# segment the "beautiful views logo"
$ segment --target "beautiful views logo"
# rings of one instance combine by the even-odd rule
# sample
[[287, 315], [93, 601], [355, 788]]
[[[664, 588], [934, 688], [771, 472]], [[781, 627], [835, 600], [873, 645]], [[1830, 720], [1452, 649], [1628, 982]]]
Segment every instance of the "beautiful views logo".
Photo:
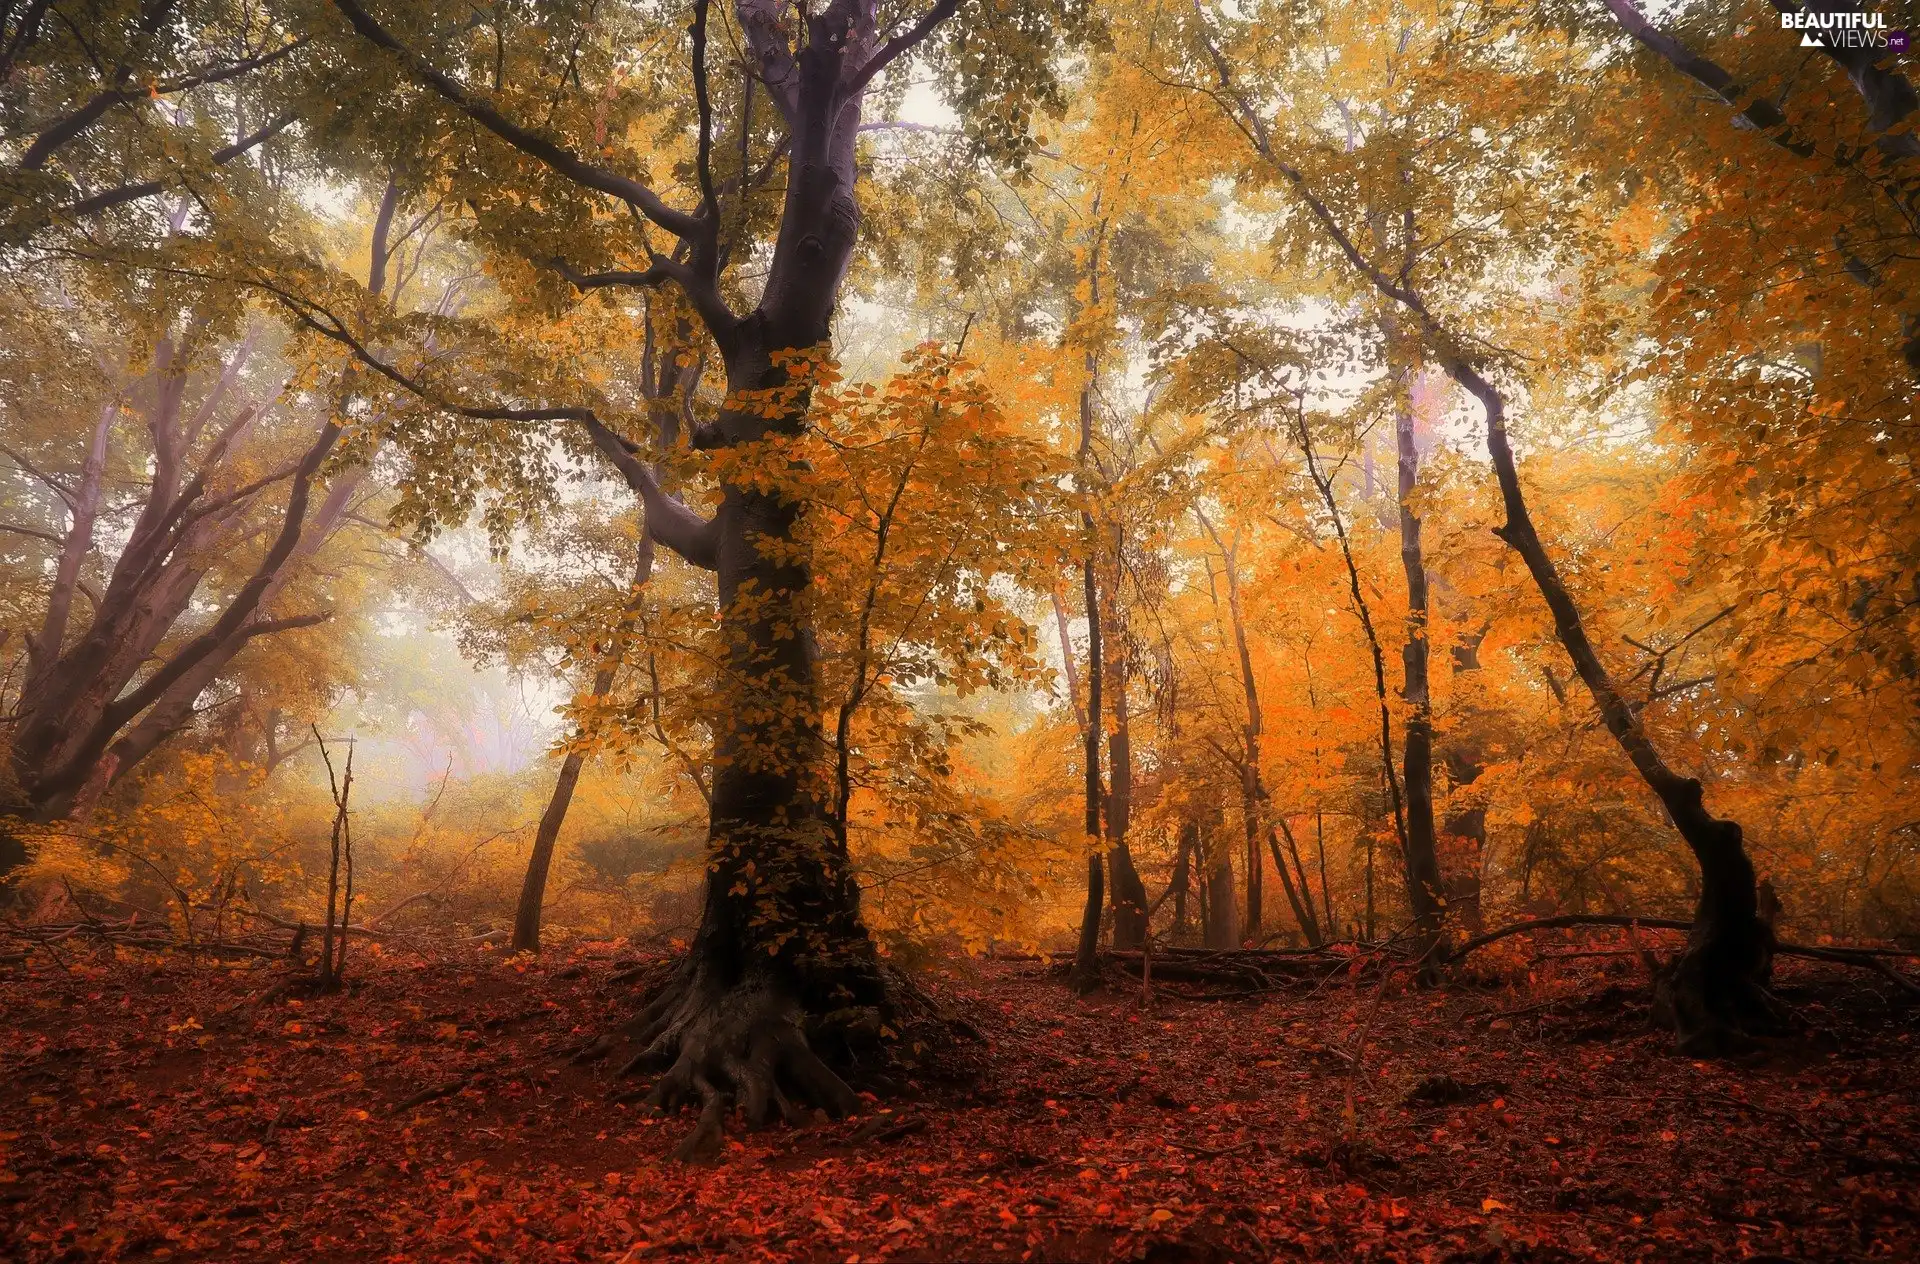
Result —
[[1908, 36], [1906, 31], [1888, 31], [1885, 14], [1852, 11], [1824, 12], [1803, 9], [1781, 14], [1781, 29], [1801, 32], [1801, 47], [1837, 49], [1884, 49], [1895, 52], [1907, 51]]

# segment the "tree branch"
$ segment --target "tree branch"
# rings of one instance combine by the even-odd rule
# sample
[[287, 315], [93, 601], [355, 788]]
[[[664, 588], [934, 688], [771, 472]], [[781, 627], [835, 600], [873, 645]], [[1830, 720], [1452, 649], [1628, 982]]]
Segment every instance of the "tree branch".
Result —
[[[1884, 69], [1876, 64], [1881, 55], [1880, 50], [1865, 48], [1840, 48], [1824, 41], [1821, 50], [1844, 71], [1869, 110], [1868, 126], [1873, 131], [1886, 132], [1920, 109], [1920, 96], [1905, 75], [1897, 70]], [[1920, 137], [1907, 133], [1897, 136], [1883, 136], [1877, 143], [1884, 152], [1896, 159], [1920, 157]], [[1851, 6], [1838, 5], [1832, 0], [1809, 0], [1806, 10], [1818, 13], [1853, 12]], [[1773, 7], [1783, 13], [1798, 13], [1802, 9], [1788, 0], [1771, 0]]]
[[735, 345], [740, 319], [726, 304], [713, 277], [698, 270], [686, 262], [656, 252], [645, 271], [619, 270], [582, 274], [558, 256], [548, 260], [546, 265], [557, 271], [579, 290], [616, 287], [655, 288], [670, 279], [681, 289], [700, 316], [707, 331], [724, 354], [730, 354]]
[[1781, 110], [1762, 98], [1743, 105], [1744, 89], [1736, 83], [1730, 73], [1710, 59], [1696, 53], [1651, 24], [1639, 10], [1634, 0], [1603, 0], [1606, 5], [1629, 35], [1737, 111], [1736, 123], [1762, 132], [1770, 142], [1804, 157], [1816, 152], [1812, 141], [1799, 139]]
[[32, 789], [41, 803], [74, 792], [87, 780], [118, 730], [162, 697], [176, 682], [217, 651], [254, 616], [263, 595], [301, 539], [312, 482], [342, 431], [339, 422], [328, 421], [303, 459], [294, 480], [279, 533], [251, 575], [211, 627], [182, 647], [143, 683], [106, 707], [68, 761]]
[[0, 522], [0, 532], [5, 532], [32, 537], [47, 541], [59, 546], [65, 543], [63, 537], [51, 532], [20, 524]]
[[668, 547], [692, 565], [712, 571], [718, 567], [718, 521], [705, 519], [663, 490], [650, 467], [636, 456], [631, 445], [594, 416], [581, 419], [591, 439], [643, 500], [646, 529], [656, 541]]
[[[61, 213], [76, 218], [86, 217], [125, 203], [157, 195], [165, 190], [164, 181], [152, 180], [125, 185], [100, 192], [69, 205]], [[222, 166], [273, 138], [299, 119], [296, 113], [286, 112], [252, 134], [214, 152], [210, 159], [213, 166]]]
[[622, 199], [654, 223], [679, 237], [694, 239], [705, 231], [700, 216], [671, 208], [650, 188], [634, 180], [588, 162], [569, 149], [510, 120], [492, 106], [471, 96], [459, 82], [433, 67], [377, 23], [356, 0], [333, 0], [334, 4], [360, 36], [397, 56], [419, 80], [503, 141], [580, 185]]
[[759, 78], [790, 128], [794, 125], [798, 110], [798, 71], [787, 36], [779, 21], [780, 0], [736, 0], [735, 11], [751, 56], [759, 65]]
[[706, 63], [708, 15], [710, 0], [694, 0], [694, 18], [688, 29], [692, 45], [690, 60], [698, 122], [696, 173], [702, 197], [701, 216], [706, 229], [705, 245], [710, 250], [716, 244], [719, 221], [718, 208], [712, 175], [713, 115]]
[[937, 0], [933, 7], [908, 30], [890, 40], [849, 80], [841, 91], [842, 99], [849, 99], [857, 95], [890, 63], [925, 40], [937, 28], [955, 14], [962, 0]]
[[21, 171], [39, 170], [58, 149], [75, 139], [114, 107], [147, 98], [170, 94], [231, 79], [284, 58], [310, 42], [311, 36], [301, 36], [267, 53], [189, 76], [153, 84], [111, 88], [97, 94], [82, 106], [43, 129], [25, 151], [18, 165]]
[[53, 491], [71, 508], [75, 500], [75, 493], [53, 476], [41, 470], [38, 466], [16, 449], [4, 443], [0, 443], [0, 455], [4, 455], [13, 461], [21, 470]]

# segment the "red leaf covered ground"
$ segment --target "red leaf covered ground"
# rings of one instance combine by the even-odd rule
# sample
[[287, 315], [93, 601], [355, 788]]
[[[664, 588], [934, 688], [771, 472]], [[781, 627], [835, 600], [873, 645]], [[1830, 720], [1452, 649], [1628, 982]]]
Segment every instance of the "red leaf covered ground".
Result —
[[[0, 1259], [556, 1259], [1039, 1260], [1920, 1258], [1916, 1011], [1874, 976], [1788, 964], [1782, 988], [1813, 1028], [1808, 1036], [1738, 1063], [1687, 1061], [1647, 1029], [1637, 979], [1585, 977], [1561, 992], [1407, 991], [1337, 974], [1319, 987], [1226, 1004], [1162, 1000], [1143, 1013], [1135, 991], [1077, 1002], [1036, 964], [957, 965], [941, 983], [991, 1038], [985, 1079], [893, 1105], [897, 1123], [849, 1121], [734, 1137], [719, 1167], [683, 1168], [664, 1157], [689, 1124], [612, 1102], [608, 1068], [556, 1065], [550, 1052], [612, 1022], [632, 1005], [605, 954], [520, 968], [480, 953], [457, 961], [358, 958], [359, 991], [346, 997], [254, 1004], [274, 975], [147, 959], [14, 963], [0, 973]], [[395, 1109], [435, 1088], [447, 1096]]]

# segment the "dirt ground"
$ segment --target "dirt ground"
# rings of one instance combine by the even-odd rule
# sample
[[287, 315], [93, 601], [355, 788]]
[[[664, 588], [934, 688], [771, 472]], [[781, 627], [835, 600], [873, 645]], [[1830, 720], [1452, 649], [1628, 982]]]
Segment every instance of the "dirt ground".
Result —
[[989, 1260], [1920, 1259], [1920, 1087], [1914, 1054], [1920, 1009], [1876, 975], [1786, 963], [1778, 980], [1807, 1033], [1732, 1062], [1689, 1061], [1646, 1026], [1644, 983], [1621, 962], [1571, 967], [1529, 990], [1487, 986], [1424, 992], [1339, 969], [1283, 992], [1225, 1003], [1141, 997], [1137, 985], [1078, 1001], [1039, 963], [954, 963], [929, 980], [986, 1034], [975, 1083], [914, 1085], [864, 1118], [731, 1136], [718, 1166], [682, 1167], [665, 1156], [691, 1123], [618, 1102], [612, 1066], [569, 1066], [554, 1057], [632, 1011], [633, 984], [612, 979], [631, 949], [592, 944], [528, 965], [479, 950], [452, 960], [356, 952], [354, 992], [325, 999], [267, 998], [280, 967], [224, 968], [170, 957], [35, 953], [0, 969], [0, 1256], [9, 1259]]

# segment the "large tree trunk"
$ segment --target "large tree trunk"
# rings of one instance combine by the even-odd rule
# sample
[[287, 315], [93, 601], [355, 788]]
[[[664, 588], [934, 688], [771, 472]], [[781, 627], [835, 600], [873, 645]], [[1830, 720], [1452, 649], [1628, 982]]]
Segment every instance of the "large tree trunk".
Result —
[[1203, 862], [1203, 946], [1212, 949], [1232, 949], [1241, 946], [1231, 847], [1223, 844], [1214, 831], [1201, 826], [1197, 836], [1199, 854]]
[[[628, 1067], [664, 1069], [650, 1100], [665, 1107], [700, 1104], [703, 1120], [680, 1148], [682, 1158], [704, 1157], [716, 1149], [730, 1089], [756, 1124], [779, 1112], [797, 1118], [783, 1091], [793, 1087], [805, 1104], [843, 1115], [858, 1109], [858, 1097], [814, 1049], [824, 1041], [843, 1050], [880, 1041], [890, 997], [861, 908], [847, 849], [832, 821], [813, 638], [806, 630], [810, 565], [799, 543], [801, 505], [774, 491], [729, 484], [722, 489], [715, 554], [724, 651], [718, 682], [708, 862], [702, 917], [688, 956], [636, 1023], [645, 1046]], [[815, 321], [765, 322], [758, 327], [781, 336], [763, 345], [742, 347], [727, 357], [729, 397], [778, 389], [787, 377], [769, 358], [775, 350], [802, 350], [824, 341], [838, 270], [831, 285], [815, 296]], [[731, 444], [747, 443], [773, 433], [796, 434], [806, 419], [804, 402], [773, 417], [723, 409], [715, 429]], [[848, 246], [854, 214], [849, 198], [808, 206], [806, 169], [801, 166], [789, 195], [789, 219], [804, 214], [819, 234], [843, 225]], [[787, 304], [805, 293], [779, 276]]]
[[1406, 806], [1406, 862], [1415, 928], [1415, 947], [1429, 976], [1444, 955], [1442, 922], [1444, 903], [1437, 852], [1433, 795], [1433, 734], [1429, 672], [1430, 645], [1428, 584], [1422, 547], [1421, 524], [1411, 506], [1418, 479], [1419, 457], [1414, 435], [1413, 374], [1408, 366], [1401, 366], [1401, 390], [1396, 415], [1398, 470], [1398, 513], [1402, 561], [1408, 589], [1408, 610], [1403, 657], [1403, 696], [1409, 708], [1404, 737], [1403, 782]]
[[[646, 500], [649, 524], [662, 543], [715, 569], [724, 649], [718, 677], [708, 870], [702, 917], [689, 954], [634, 1024], [645, 1048], [629, 1065], [665, 1068], [650, 1097], [659, 1106], [699, 1103], [703, 1118], [678, 1153], [692, 1159], [716, 1150], [726, 1109], [735, 1096], [750, 1122], [801, 1117], [785, 1094], [839, 1115], [858, 1109], [858, 1097], [819, 1053], [845, 1057], [902, 1029], [901, 1011], [910, 999], [882, 968], [864, 920], [845, 838], [836, 827], [808, 604], [811, 570], [799, 501], [764, 483], [723, 482], [720, 509], [712, 523], [688, 525], [685, 507], [670, 508], [650, 476], [629, 464], [621, 466]], [[704, 214], [680, 234], [692, 249], [676, 274], [722, 351], [730, 404], [694, 436], [699, 446], [738, 448], [803, 432], [810, 400], [781, 361], [789, 354], [823, 351], [857, 233], [855, 144], [865, 86], [881, 50], [871, 0], [839, 0], [808, 16], [805, 45], [790, 48], [776, 6], [764, 0], [735, 0], [742, 34], [791, 133], [785, 204], [761, 302], [745, 319], [732, 316], [719, 295], [719, 209], [705, 164], [710, 138], [700, 144]], [[696, 5], [693, 35], [696, 94], [706, 137], [705, 2]], [[903, 38], [909, 47], [952, 11], [946, 5]]]
[[[799, 498], [780, 486], [791, 466], [723, 477], [719, 512], [709, 521], [664, 492], [632, 442], [613, 432], [589, 409], [567, 409], [643, 499], [648, 530], [660, 544], [716, 574], [721, 644], [712, 717], [715, 733], [708, 864], [702, 918], [690, 951], [631, 1026], [644, 1048], [630, 1065], [665, 1069], [650, 1098], [658, 1106], [698, 1103], [702, 1120], [679, 1150], [685, 1158], [717, 1150], [726, 1111], [736, 1097], [751, 1123], [798, 1115], [789, 1089], [804, 1103], [844, 1114], [858, 1108], [855, 1094], [815, 1051], [824, 1044], [845, 1051], [899, 1030], [904, 990], [891, 987], [863, 920], [844, 835], [837, 827], [808, 607], [811, 569]], [[653, 253], [645, 273], [566, 274], [575, 286], [675, 284], [710, 334], [726, 370], [727, 404], [692, 436], [695, 446], [752, 451], [764, 440], [799, 436], [811, 402], [794, 364], [827, 350], [837, 297], [859, 234], [856, 147], [865, 90], [887, 63], [918, 44], [953, 13], [958, 0], [938, 0], [921, 19], [882, 44], [873, 0], [835, 0], [811, 12], [768, 0], [735, 0], [736, 32], [751, 73], [787, 126], [785, 202], [755, 310], [736, 316], [721, 289], [721, 267], [740, 242], [722, 242], [723, 229], [748, 218], [723, 212], [707, 66], [709, 0], [694, 0], [690, 28], [698, 210], [682, 211], [631, 177], [599, 166], [470, 94], [380, 24], [357, 0], [333, 0], [359, 37], [397, 54], [414, 79], [500, 139], [583, 189], [613, 197], [679, 241], [672, 254]], [[749, 164], [743, 156], [739, 182], [727, 194], [746, 194]]]

